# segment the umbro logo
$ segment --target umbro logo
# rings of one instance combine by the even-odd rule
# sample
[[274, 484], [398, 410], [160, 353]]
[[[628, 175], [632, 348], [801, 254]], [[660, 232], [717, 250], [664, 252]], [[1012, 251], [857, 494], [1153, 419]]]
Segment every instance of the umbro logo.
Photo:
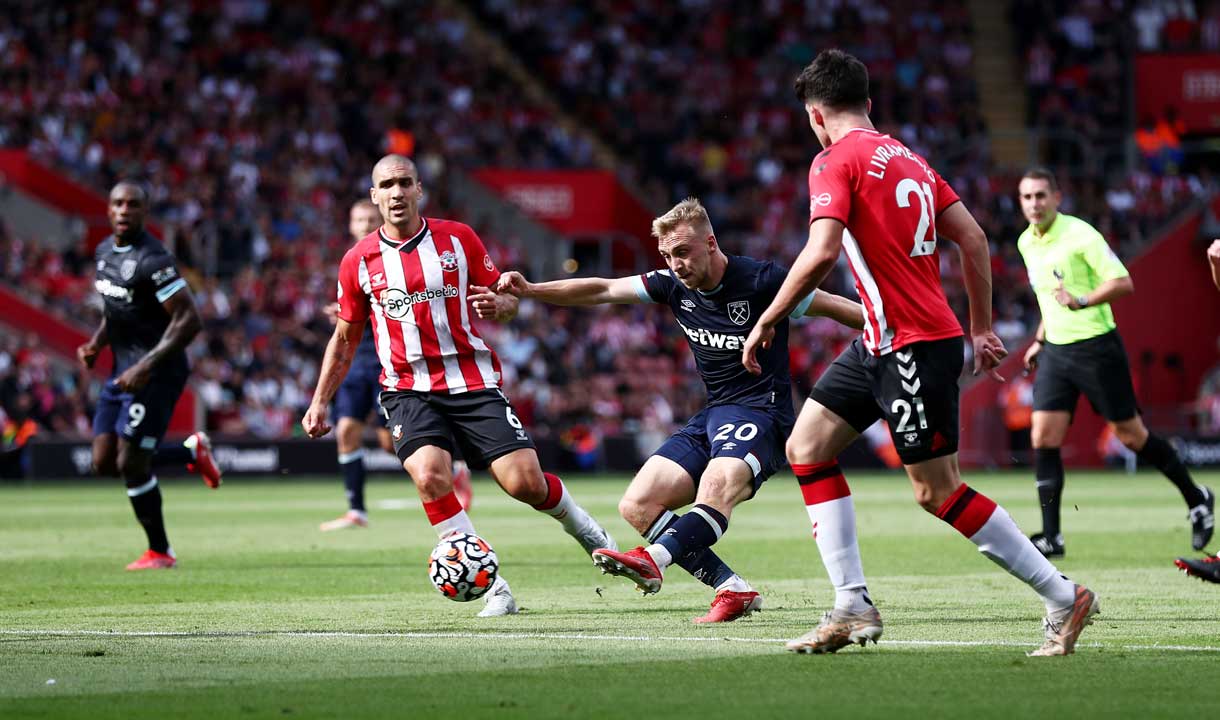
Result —
[[683, 299], [681, 302], [681, 306], [683, 310], [690, 312], [694, 312], [696, 306], [694, 302], [688, 299]]
[[375, 285], [379, 285], [384, 284], [384, 273], [379, 272], [372, 275], [370, 279], [370, 284]]
[[721, 447], [722, 450], [730, 450], [736, 448], [736, 443], [731, 441], [723, 444]]

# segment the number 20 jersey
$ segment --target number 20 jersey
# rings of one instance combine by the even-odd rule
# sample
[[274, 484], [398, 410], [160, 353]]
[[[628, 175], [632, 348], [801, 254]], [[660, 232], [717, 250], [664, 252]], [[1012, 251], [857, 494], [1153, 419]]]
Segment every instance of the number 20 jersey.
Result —
[[893, 137], [868, 129], [856, 128], [815, 157], [809, 172], [810, 222], [828, 217], [844, 223], [843, 245], [866, 315], [863, 342], [872, 355], [884, 355], [914, 343], [962, 336], [963, 330], [947, 302], [941, 282], [935, 223], [941, 212], [960, 200], [956, 193], [923, 159]]

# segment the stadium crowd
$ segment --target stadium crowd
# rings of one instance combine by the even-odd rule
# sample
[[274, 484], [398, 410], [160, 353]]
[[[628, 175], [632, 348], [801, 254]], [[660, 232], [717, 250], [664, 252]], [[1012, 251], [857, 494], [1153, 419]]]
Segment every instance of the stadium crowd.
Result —
[[[366, 194], [368, 167], [387, 149], [414, 156], [430, 193], [424, 213], [470, 221], [503, 267], [512, 267], [521, 249], [443, 191], [446, 171], [487, 166], [547, 168], [590, 166], [592, 145], [519, 89], [482, 51], [468, 22], [442, 5], [362, 1], [292, 4], [247, 0], [218, 3], [108, 0], [68, 7], [23, 0], [0, 9], [0, 146], [28, 148], [33, 156], [102, 190], [121, 177], [144, 178], [152, 193], [152, 210], [189, 276], [205, 321], [204, 337], [193, 346], [194, 386], [206, 409], [208, 429], [270, 437], [292, 434], [311, 393], [328, 326], [321, 308], [330, 301], [350, 203]], [[1037, 317], [1014, 242], [1023, 224], [1014, 198], [1015, 175], [993, 172], [972, 69], [973, 37], [967, 3], [894, 0], [734, 3], [623, 1], [583, 4], [477, 0], [474, 11], [548, 85], [569, 112], [618, 151], [622, 177], [659, 209], [690, 193], [702, 197], [728, 250], [790, 262], [805, 240], [805, 176], [814, 141], [791, 97], [790, 78], [821, 46], [837, 44], [865, 59], [872, 73], [876, 123], [931, 159], [968, 203], [992, 238], [999, 332], [1011, 344], [1028, 334]], [[664, 433], [702, 397], [684, 342], [664, 313], [639, 307], [563, 310], [526, 305], [516, 322], [483, 328], [502, 358], [523, 418], [541, 434], [585, 436], [624, 430]], [[1088, 53], [1078, 46], [1082, 23], [1023, 23], [1022, 52], [1033, 58], [1048, 45], [1051, 82], [1028, 83], [1037, 124], [1059, 112], [1071, 128], [1107, 107], [1122, 115], [1108, 74], [1117, 48], [1106, 40], [1130, 13], [1115, 14], [1106, 3], [1076, 2], [1094, 36]], [[1215, 179], [1142, 170], [1122, 183], [1068, 180], [1066, 209], [1090, 218], [1125, 253]], [[0, 399], [9, 417], [29, 416], [56, 432], [84, 432], [97, 381], [41, 358], [35, 344], [9, 337], [0, 352]], [[0, 228], [0, 279], [52, 309], [92, 325], [96, 319], [89, 257], [74, 246], [63, 252]], [[801, 394], [848, 336], [830, 321], [801, 322], [792, 342], [796, 391]], [[946, 288], [960, 317], [966, 313], [953, 253], [945, 253]], [[1197, 23], [1201, 43], [1215, 14], [1215, 2]], [[1033, 7], [1028, 17], [1063, 3], [1015, 3]], [[1128, 125], [1120, 115], [1087, 130]], [[851, 286], [845, 269], [835, 278], [837, 292]]]

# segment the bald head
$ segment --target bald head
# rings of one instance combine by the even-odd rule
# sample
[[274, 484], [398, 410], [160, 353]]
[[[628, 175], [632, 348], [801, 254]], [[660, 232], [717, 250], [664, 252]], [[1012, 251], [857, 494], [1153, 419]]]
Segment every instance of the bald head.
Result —
[[119, 181], [110, 192], [108, 202], [108, 217], [114, 234], [124, 244], [143, 233], [147, 209], [147, 193], [141, 185], [132, 181]]
[[418, 172], [416, 167], [412, 160], [404, 156], [396, 154], [391, 154], [383, 157], [375, 164], [372, 172], [372, 176], [374, 187], [378, 184], [379, 178], [389, 174], [407, 173], [418, 179]]
[[[384, 219], [389, 234], [396, 239], [404, 239], [416, 233], [421, 225], [419, 207], [422, 197], [422, 188], [419, 181], [417, 168], [411, 160], [402, 155], [392, 154], [379, 159], [372, 171], [373, 186], [370, 190], [370, 197]], [[389, 232], [389, 227], [395, 228], [394, 232]]]

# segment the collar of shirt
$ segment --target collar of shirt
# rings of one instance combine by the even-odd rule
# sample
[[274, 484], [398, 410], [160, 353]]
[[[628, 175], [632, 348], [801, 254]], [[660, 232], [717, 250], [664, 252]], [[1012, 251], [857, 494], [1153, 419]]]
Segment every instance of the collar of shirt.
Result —
[[1059, 237], [1059, 231], [1062, 227], [1061, 221], [1063, 213], [1057, 211], [1055, 217], [1044, 232], [1040, 232], [1035, 224], [1030, 224], [1031, 236], [1034, 241], [1041, 243], [1050, 243]]
[[405, 240], [399, 241], [388, 237], [384, 230], [384, 226], [378, 228], [379, 237], [381, 241], [390, 245], [401, 251], [409, 253], [413, 251], [423, 240], [429, 232], [429, 226], [426, 218], [421, 216], [421, 228], [411, 237]]

